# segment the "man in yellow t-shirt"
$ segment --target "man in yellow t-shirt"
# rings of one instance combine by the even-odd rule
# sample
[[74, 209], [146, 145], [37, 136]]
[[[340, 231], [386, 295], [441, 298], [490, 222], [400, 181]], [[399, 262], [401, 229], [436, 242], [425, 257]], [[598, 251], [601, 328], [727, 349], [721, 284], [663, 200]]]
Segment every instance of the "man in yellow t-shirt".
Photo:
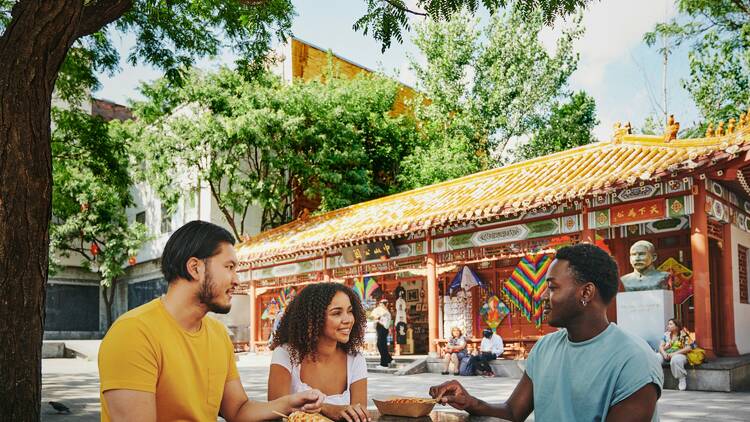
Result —
[[101, 385], [102, 421], [215, 421], [218, 415], [229, 421], [257, 421], [277, 418], [276, 412], [288, 414], [295, 410], [318, 411], [325, 397], [317, 389], [295, 394], [266, 403], [248, 400], [237, 371], [231, 342], [222, 324], [207, 316], [207, 312], [228, 313], [231, 307], [231, 293], [238, 284], [234, 237], [225, 229], [207, 222], [193, 221], [180, 228], [171, 236], [164, 249], [161, 265], [164, 276], [169, 283], [166, 295], [125, 313], [113, 325], [102, 342], [99, 353], [99, 368]]

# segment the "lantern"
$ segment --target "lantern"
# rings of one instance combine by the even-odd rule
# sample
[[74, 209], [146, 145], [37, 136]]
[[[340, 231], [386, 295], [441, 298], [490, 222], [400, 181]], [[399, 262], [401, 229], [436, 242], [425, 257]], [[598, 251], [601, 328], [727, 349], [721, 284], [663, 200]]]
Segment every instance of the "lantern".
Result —
[[91, 244], [90, 251], [92, 255], [96, 257], [100, 251], [99, 247], [98, 246], [95, 242]]

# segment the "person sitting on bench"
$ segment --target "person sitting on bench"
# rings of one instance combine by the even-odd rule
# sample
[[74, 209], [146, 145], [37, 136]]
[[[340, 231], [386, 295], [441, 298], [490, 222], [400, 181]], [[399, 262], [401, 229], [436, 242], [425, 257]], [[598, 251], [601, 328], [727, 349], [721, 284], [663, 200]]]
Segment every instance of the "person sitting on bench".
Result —
[[490, 376], [494, 376], [494, 373], [490, 366], [489, 362], [498, 358], [503, 354], [504, 348], [503, 339], [498, 335], [488, 328], [483, 329], [483, 338], [481, 342], [478, 355], [472, 357], [472, 361], [471, 365], [475, 368], [475, 374]]

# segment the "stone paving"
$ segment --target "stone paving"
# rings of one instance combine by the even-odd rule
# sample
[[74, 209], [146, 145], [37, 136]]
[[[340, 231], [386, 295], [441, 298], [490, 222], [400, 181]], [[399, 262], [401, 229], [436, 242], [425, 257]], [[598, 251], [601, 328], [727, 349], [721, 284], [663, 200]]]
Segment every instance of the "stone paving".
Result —
[[[43, 378], [42, 405], [42, 421], [98, 421], [100, 409], [98, 389], [98, 374], [96, 358], [88, 359], [44, 359], [42, 365]], [[665, 390], [659, 402], [660, 421], [750, 421], [750, 392], [724, 393]], [[396, 376], [385, 374], [371, 374], [369, 378], [369, 392], [371, 398], [383, 398], [393, 395], [413, 395], [426, 396], [429, 387], [451, 378], [437, 374], [422, 374], [406, 376]], [[237, 362], [241, 378], [250, 398], [265, 401], [268, 369], [270, 356], [245, 355]], [[498, 401], [508, 397], [518, 380], [504, 378], [459, 377], [471, 392], [484, 400]], [[71, 414], [57, 414], [46, 402], [51, 400], [63, 402], [71, 408]]]

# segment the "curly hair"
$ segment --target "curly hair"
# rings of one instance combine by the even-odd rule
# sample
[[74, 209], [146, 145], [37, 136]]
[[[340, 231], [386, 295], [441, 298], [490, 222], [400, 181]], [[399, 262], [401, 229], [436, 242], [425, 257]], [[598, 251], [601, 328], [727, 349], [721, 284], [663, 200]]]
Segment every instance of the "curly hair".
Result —
[[325, 326], [327, 317], [326, 310], [336, 293], [343, 292], [348, 296], [351, 303], [354, 320], [348, 343], [339, 343], [338, 347], [348, 354], [354, 354], [360, 351], [364, 344], [364, 336], [366, 324], [366, 315], [363, 307], [359, 299], [352, 289], [342, 284], [332, 283], [318, 283], [307, 286], [288, 304], [277, 330], [274, 334], [273, 341], [271, 345], [272, 350], [282, 345], [287, 345], [291, 360], [294, 365], [299, 365], [309, 355], [313, 360], [317, 360], [317, 347]]
[[556, 259], [568, 261], [569, 267], [572, 271], [574, 277], [578, 283], [592, 282], [596, 287], [600, 296], [605, 304], [610, 303], [617, 293], [619, 280], [617, 264], [611, 256], [605, 251], [597, 246], [586, 243], [581, 243], [573, 246], [564, 247], [557, 251]]

